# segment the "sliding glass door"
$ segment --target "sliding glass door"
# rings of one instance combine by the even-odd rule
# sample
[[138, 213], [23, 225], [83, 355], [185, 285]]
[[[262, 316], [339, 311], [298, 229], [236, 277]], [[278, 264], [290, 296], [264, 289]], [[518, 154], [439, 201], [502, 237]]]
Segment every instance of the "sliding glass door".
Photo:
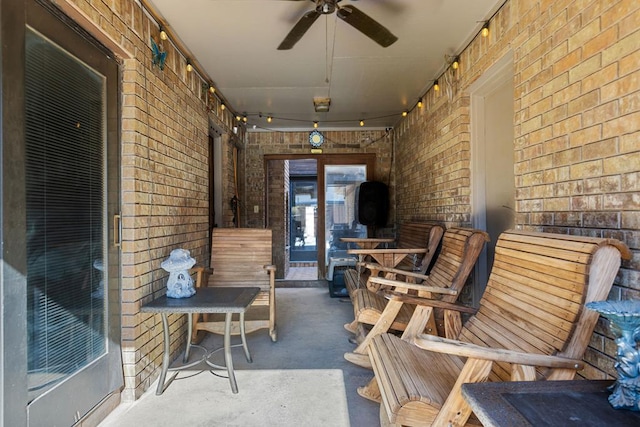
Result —
[[120, 348], [119, 250], [118, 245], [119, 176], [118, 111], [118, 68], [116, 63], [97, 47], [68, 27], [62, 17], [54, 16], [55, 11], [33, 1], [28, 5], [25, 44], [25, 208], [26, 232], [23, 243], [26, 247], [26, 344], [27, 414], [29, 425], [72, 425], [112, 392], [119, 391], [123, 381]]

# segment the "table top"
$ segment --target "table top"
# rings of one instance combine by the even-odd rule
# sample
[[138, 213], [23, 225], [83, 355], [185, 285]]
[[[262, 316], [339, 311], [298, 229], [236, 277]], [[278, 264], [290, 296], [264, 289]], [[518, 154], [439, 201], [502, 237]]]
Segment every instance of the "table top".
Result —
[[188, 298], [169, 298], [165, 295], [141, 307], [141, 312], [152, 313], [240, 313], [245, 311], [254, 300], [260, 291], [260, 287], [230, 287], [214, 286], [216, 287], [196, 288], [196, 294]]
[[506, 382], [462, 384], [462, 393], [478, 418], [485, 427], [556, 426], [636, 426], [640, 425], [640, 413], [622, 409], [614, 409], [607, 400], [611, 392], [607, 388], [614, 382], [611, 380], [577, 380], [573, 381], [552, 381]]
[[339, 239], [343, 242], [352, 243], [364, 243], [368, 242], [377, 243], [389, 243], [394, 242], [394, 238], [364, 238], [344, 237]]

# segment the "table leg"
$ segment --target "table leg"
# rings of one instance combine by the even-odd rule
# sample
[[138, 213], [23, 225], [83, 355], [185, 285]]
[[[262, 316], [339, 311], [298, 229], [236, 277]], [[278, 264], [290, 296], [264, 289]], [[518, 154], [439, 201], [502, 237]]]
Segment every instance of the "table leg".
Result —
[[163, 328], [163, 350], [164, 348], [163, 357], [161, 371], [157, 386], [156, 395], [161, 395], [165, 388], [165, 381], [167, 373], [169, 367], [170, 349], [170, 340], [168, 319], [166, 313], [161, 313]]
[[232, 391], [236, 395], [238, 392], [237, 384], [234, 373], [232, 358], [231, 353], [231, 347], [230, 343], [231, 339], [231, 327], [232, 313], [226, 313], [225, 318], [224, 348], [224, 353], [225, 365], [227, 369], [228, 376], [230, 383]]
[[198, 315], [196, 314], [187, 313], [188, 322], [187, 331], [186, 347], [183, 359], [183, 363], [187, 363], [187, 362], [189, 358], [191, 345], [191, 336], [193, 321], [193, 316]]
[[243, 347], [245, 354], [246, 360], [250, 363], [252, 363], [252, 358], [249, 351], [246, 339], [245, 330], [245, 326], [244, 317], [245, 313], [241, 311], [239, 320], [240, 326], [240, 333]]

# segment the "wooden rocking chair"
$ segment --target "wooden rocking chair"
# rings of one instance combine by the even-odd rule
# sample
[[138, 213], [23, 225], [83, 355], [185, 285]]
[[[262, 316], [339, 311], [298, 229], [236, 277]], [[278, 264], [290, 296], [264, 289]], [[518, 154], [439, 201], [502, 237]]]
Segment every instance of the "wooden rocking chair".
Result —
[[[420, 426], [462, 426], [468, 421], [472, 411], [460, 392], [462, 383], [492, 381], [570, 380], [583, 365], [582, 358], [598, 318], [598, 313], [584, 308], [586, 302], [606, 299], [623, 258], [630, 259], [629, 249], [618, 240], [532, 232], [510, 231], [502, 234], [496, 246], [496, 256], [489, 280], [478, 310], [464, 325], [457, 341], [422, 333], [401, 338], [391, 334], [382, 334], [374, 337], [368, 349], [375, 377], [368, 385], [357, 390], [360, 395], [381, 402], [381, 424]], [[424, 322], [424, 317], [417, 308], [406, 330], [420, 331], [412, 324]], [[429, 307], [429, 300], [424, 300], [425, 307]], [[450, 304], [450, 309], [455, 310], [456, 304]], [[404, 298], [391, 294], [390, 298]]]
[[[357, 331], [359, 344], [353, 352], [344, 354], [345, 359], [363, 367], [371, 367], [367, 353], [367, 347], [373, 338], [392, 329], [402, 331], [406, 329], [416, 305], [400, 298], [384, 298], [393, 295], [433, 299], [435, 304], [439, 302], [452, 303], [456, 302], [485, 244], [489, 239], [488, 233], [480, 230], [463, 228], [450, 228], [444, 234], [441, 250], [429, 275], [413, 273], [404, 273], [408, 280], [404, 281], [373, 277], [368, 280], [385, 291], [374, 293], [365, 288], [354, 292], [353, 299], [355, 319], [352, 327]], [[451, 338], [457, 337], [462, 325], [460, 311], [442, 310], [442, 323], [437, 325], [432, 307], [422, 329], [416, 333], [425, 331]], [[363, 324], [373, 325], [370, 330], [366, 330]]]
[[[277, 341], [276, 320], [275, 275], [276, 269], [272, 262], [272, 231], [268, 229], [228, 228], [214, 228], [212, 232], [211, 269], [196, 269], [196, 288], [204, 286], [245, 286], [260, 287], [261, 291], [247, 313], [247, 319], [245, 323], [245, 332], [249, 333], [260, 329], [268, 329], [272, 341]], [[199, 330], [224, 335], [224, 319], [216, 319], [213, 315], [193, 314], [192, 342], [199, 341]], [[232, 326], [232, 335], [238, 335], [240, 331], [238, 323], [234, 322]], [[257, 312], [261, 308], [268, 313], [257, 313], [259, 317], [252, 316], [251, 311]]]

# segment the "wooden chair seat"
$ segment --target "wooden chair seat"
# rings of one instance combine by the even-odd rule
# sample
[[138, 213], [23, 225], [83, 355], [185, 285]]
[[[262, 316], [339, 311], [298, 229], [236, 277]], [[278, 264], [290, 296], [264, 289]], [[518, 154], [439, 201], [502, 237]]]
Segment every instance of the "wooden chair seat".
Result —
[[[375, 344], [371, 346], [371, 351], [369, 355], [375, 370], [378, 383], [385, 384], [394, 384], [393, 393], [386, 393], [382, 395], [385, 407], [390, 408], [390, 413], [394, 414], [404, 420], [410, 420], [414, 423], [422, 424], [430, 418], [434, 418], [446, 400], [458, 377], [464, 365], [464, 360], [458, 356], [439, 353], [426, 352], [418, 347], [410, 344], [395, 335], [389, 334], [383, 334], [373, 339]], [[385, 360], [403, 360], [403, 370], [393, 369], [386, 370]]]
[[[353, 302], [354, 306], [354, 312], [359, 322], [372, 325], [376, 323], [386, 308], [388, 300], [382, 295], [365, 290], [360, 290], [355, 293]], [[400, 331], [405, 329], [414, 311], [414, 307], [409, 304], [403, 304], [399, 312], [393, 322], [388, 328]]]
[[[510, 231], [502, 234], [497, 244], [494, 264], [477, 313], [466, 322], [455, 340], [419, 333], [424, 321], [419, 314], [435, 301], [394, 294], [390, 298], [405, 299], [418, 305], [402, 338], [387, 334], [376, 335], [369, 343], [368, 354], [375, 377], [367, 386], [358, 390], [360, 395], [382, 401], [381, 424], [420, 426], [433, 425], [463, 426], [469, 419], [472, 410], [461, 395], [462, 383], [493, 381], [570, 380], [585, 364], [581, 361], [599, 315], [583, 306], [588, 302], [606, 299], [623, 259], [630, 259], [630, 250], [618, 240], [518, 231]], [[457, 305], [451, 304], [448, 310], [457, 310]]]

